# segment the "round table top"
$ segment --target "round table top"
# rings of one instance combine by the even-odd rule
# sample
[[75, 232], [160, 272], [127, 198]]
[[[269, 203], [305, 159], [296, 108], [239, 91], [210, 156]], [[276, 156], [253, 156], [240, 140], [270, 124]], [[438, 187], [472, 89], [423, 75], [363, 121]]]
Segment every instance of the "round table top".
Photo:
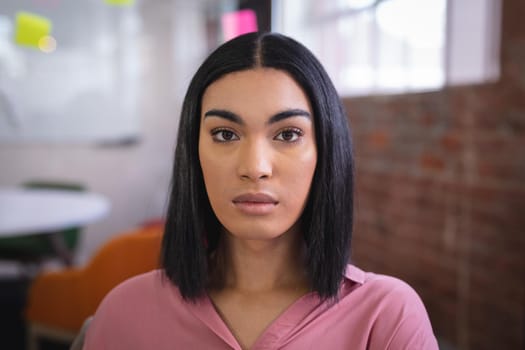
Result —
[[103, 196], [95, 193], [42, 189], [12, 188], [0, 188], [0, 237], [17, 236], [50, 232], [63, 229], [82, 226], [100, 219], [109, 213], [110, 205], [108, 200]]

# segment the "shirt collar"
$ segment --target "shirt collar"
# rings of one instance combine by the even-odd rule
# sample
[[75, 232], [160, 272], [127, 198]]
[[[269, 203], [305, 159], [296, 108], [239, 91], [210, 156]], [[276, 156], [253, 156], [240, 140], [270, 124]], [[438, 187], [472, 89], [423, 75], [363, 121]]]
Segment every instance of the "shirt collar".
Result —
[[345, 278], [359, 284], [364, 284], [365, 280], [365, 272], [353, 265], [349, 264], [347, 266], [344, 274]]

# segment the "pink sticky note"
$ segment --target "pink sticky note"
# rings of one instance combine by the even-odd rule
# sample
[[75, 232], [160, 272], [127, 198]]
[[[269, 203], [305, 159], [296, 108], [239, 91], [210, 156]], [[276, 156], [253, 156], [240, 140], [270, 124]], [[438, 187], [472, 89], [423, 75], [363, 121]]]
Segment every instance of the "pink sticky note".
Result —
[[231, 12], [223, 14], [221, 19], [223, 35], [224, 40], [227, 41], [245, 33], [254, 32], [258, 30], [257, 24], [257, 20], [256, 15], [254, 11], [250, 9], [238, 10], [240, 11]]

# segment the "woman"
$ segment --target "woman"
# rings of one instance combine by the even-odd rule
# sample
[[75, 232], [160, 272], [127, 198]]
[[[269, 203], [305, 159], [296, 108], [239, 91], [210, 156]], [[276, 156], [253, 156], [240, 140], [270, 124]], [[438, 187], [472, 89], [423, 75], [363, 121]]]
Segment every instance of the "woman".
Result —
[[350, 135], [345, 114], [335, 89], [321, 65], [307, 49], [292, 39], [276, 34], [251, 33], [226, 42], [208, 57], [192, 79], [182, 109], [175, 157], [172, 186], [162, 250], [162, 269], [126, 281], [111, 292], [101, 304], [88, 331], [85, 349], [300, 349], [438, 349], [424, 306], [416, 293], [401, 280], [365, 272], [348, 264], [353, 220], [353, 167]]

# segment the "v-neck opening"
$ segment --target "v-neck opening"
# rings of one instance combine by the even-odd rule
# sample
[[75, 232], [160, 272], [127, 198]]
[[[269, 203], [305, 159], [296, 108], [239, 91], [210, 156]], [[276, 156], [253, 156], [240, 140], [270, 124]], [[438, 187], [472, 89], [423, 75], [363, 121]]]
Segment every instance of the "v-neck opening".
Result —
[[[315, 292], [308, 292], [297, 299], [289, 305], [274, 319], [270, 322], [258, 336], [253, 344], [249, 349], [254, 350], [261, 348], [269, 348], [270, 345], [274, 345], [291, 330], [309, 313], [312, 308], [318, 305], [320, 301]], [[243, 350], [238, 339], [218, 310], [209, 294], [207, 292], [198, 303], [192, 309], [196, 316], [218, 336], [222, 339], [235, 350]], [[304, 308], [304, 303], [311, 304], [310, 307]]]
[[[286, 343], [289, 339], [285, 336], [292, 336], [292, 332], [310, 322], [312, 317], [316, 318], [312, 313], [316, 314], [319, 312], [314, 312], [323, 302], [316, 292], [308, 292], [293, 302], [271, 322], [267, 326], [259, 335], [249, 350], [273, 349]], [[234, 350], [243, 350], [238, 340], [217, 309], [208, 293], [205, 293], [196, 303], [186, 304], [190, 311], [213, 332]], [[355, 285], [363, 285], [365, 278], [365, 273], [352, 265], [348, 265], [345, 272], [344, 280], [351, 281], [351, 286], [343, 282], [338, 293], [345, 295], [351, 291]], [[325, 308], [330, 308], [329, 303]]]

